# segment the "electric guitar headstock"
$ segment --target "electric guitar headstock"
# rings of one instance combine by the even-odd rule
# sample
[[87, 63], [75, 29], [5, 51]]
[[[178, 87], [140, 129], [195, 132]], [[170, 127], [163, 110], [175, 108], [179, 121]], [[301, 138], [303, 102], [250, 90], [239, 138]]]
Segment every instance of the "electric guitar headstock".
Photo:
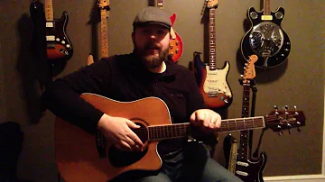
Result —
[[218, 4], [218, 0], [206, 0], [207, 2], [206, 6], [208, 9], [215, 8], [216, 8]]
[[109, 10], [109, 6], [110, 4], [109, 0], [99, 0], [98, 5], [99, 8], [102, 9]]
[[243, 83], [247, 84], [251, 82], [256, 76], [255, 66], [255, 62], [257, 62], [258, 58], [259, 57], [255, 55], [251, 55], [247, 61], [247, 63], [245, 63], [244, 70], [244, 72], [242, 76], [241, 74], [241, 78], [240, 82]]
[[283, 134], [282, 130], [288, 130], [290, 135], [290, 129], [293, 128], [297, 128], [298, 131], [300, 131], [299, 127], [304, 126], [305, 126], [305, 121], [306, 119], [304, 114], [303, 111], [298, 111], [296, 107], [297, 106], [294, 106], [294, 110], [288, 110], [288, 106], [284, 106], [284, 110], [278, 110], [278, 106], [274, 106], [275, 110], [269, 113], [270, 114], [265, 116], [265, 120], [266, 128], [269, 128], [281, 135]]

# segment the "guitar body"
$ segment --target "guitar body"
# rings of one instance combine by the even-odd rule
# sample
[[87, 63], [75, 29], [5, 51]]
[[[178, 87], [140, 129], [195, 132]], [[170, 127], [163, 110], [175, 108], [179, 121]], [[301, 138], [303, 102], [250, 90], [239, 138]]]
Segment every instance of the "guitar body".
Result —
[[57, 60], [65, 60], [65, 61], [71, 58], [73, 53], [73, 50], [72, 45], [66, 33], [66, 28], [68, 21], [68, 16], [67, 12], [63, 12], [63, 13], [60, 19], [54, 19], [54, 21], [49, 22], [46, 22], [46, 30], [47, 50], [47, 58], [52, 61]]
[[[177, 62], [180, 58], [182, 56], [183, 50], [183, 43], [181, 38], [179, 34], [172, 29], [173, 33], [172, 31], [171, 36], [172, 36], [170, 42], [169, 55], [174, 62]], [[173, 27], [176, 20], [176, 14], [174, 13], [170, 18]]]
[[227, 77], [229, 70], [230, 65], [228, 61], [226, 61], [222, 69], [209, 70], [209, 66], [207, 66], [201, 61], [200, 56], [201, 55], [197, 54], [194, 59], [194, 65], [196, 76], [198, 86], [201, 93], [207, 106], [210, 108], [225, 108], [231, 105], [232, 101], [232, 93], [227, 81]]
[[270, 20], [262, 20], [263, 15], [263, 11], [257, 12], [252, 6], [248, 11], [247, 15], [252, 25], [249, 31], [247, 31], [241, 41], [241, 52], [244, 58], [248, 60], [250, 55], [254, 54], [258, 56], [258, 61], [254, 64], [258, 68], [263, 68], [265, 69], [277, 67], [286, 61], [291, 49], [291, 43], [289, 38], [285, 31], [281, 27], [281, 23], [283, 19], [284, 15], [284, 9], [280, 6], [275, 12], [271, 12]]
[[[245, 182], [264, 182], [262, 175], [264, 169], [266, 164], [267, 160], [266, 154], [262, 152], [259, 159], [255, 160], [251, 160], [243, 161], [237, 160], [236, 170], [235, 175]], [[239, 163], [243, 163], [248, 164], [248, 168], [243, 165], [239, 165]]]
[[[157, 141], [148, 143], [146, 138], [139, 137], [148, 146], [144, 152], [125, 152], [119, 151], [109, 143], [105, 144], [105, 151], [106, 157], [100, 157], [96, 147], [96, 143], [95, 136], [88, 133], [76, 126], [57, 117], [55, 124], [55, 152], [57, 165], [61, 176], [65, 181], [74, 182], [89, 182], [87, 181], [100, 182], [109, 181], [121, 174], [135, 170], [148, 171], [155, 171], [160, 169], [162, 162], [157, 152]], [[81, 97], [102, 111], [110, 115], [123, 117], [127, 118], [144, 127], [151, 125], [171, 124], [169, 112], [166, 105], [160, 99], [154, 98], [147, 98], [127, 103], [117, 102], [104, 97], [93, 94], [83, 94]]]

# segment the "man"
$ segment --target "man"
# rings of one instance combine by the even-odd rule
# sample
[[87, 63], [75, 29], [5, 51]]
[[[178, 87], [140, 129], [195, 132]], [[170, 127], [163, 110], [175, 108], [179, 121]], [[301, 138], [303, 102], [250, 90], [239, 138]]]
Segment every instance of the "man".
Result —
[[[154, 7], [147, 7], [138, 13], [133, 22], [132, 40], [134, 45], [134, 50], [131, 54], [113, 56], [107, 59], [96, 62], [91, 65], [55, 81], [42, 95], [43, 102], [54, 114], [76, 125], [93, 134], [98, 129], [118, 150], [139, 152], [143, 151], [145, 147], [139, 137], [131, 130], [140, 127], [126, 118], [111, 116], [102, 112], [80, 98], [80, 94], [85, 92], [99, 94], [114, 100], [123, 102], [133, 101], [151, 96], [159, 97], [167, 104], [173, 123], [188, 122], [209, 135], [217, 128], [221, 127], [221, 119], [219, 114], [206, 108], [202, 97], [199, 92], [193, 75], [188, 69], [172, 62], [168, 57], [171, 23], [168, 15], [161, 9]], [[143, 182], [192, 181], [198, 182], [215, 181], [227, 181], [235, 182], [240, 180], [209, 157], [209, 153], [203, 144], [188, 143], [186, 139], [162, 140], [158, 146], [158, 151], [163, 161], [162, 169], [156, 173], [149, 173], [142, 176], [132, 177], [123, 180]]]

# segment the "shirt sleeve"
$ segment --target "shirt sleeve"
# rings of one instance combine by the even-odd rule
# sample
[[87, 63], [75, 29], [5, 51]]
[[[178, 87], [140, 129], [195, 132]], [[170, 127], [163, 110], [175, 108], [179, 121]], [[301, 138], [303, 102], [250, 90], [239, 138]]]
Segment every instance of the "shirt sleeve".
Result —
[[57, 116], [67, 121], [80, 127], [88, 132], [93, 133], [97, 130], [97, 124], [103, 113], [80, 97], [81, 93], [94, 93], [104, 95], [106, 88], [109, 84], [109, 79], [111, 75], [111, 68], [109, 62], [111, 60], [101, 60], [68, 75], [62, 78], [58, 79], [48, 86], [48, 88], [42, 93], [41, 100], [43, 105]]
[[186, 75], [185, 79], [187, 80], [188, 94], [188, 103], [187, 107], [188, 113], [188, 118], [189, 118], [191, 114], [195, 111], [199, 109], [206, 109], [207, 107], [201, 94], [199, 90], [199, 88], [196, 82], [195, 76], [190, 71], [186, 71]]

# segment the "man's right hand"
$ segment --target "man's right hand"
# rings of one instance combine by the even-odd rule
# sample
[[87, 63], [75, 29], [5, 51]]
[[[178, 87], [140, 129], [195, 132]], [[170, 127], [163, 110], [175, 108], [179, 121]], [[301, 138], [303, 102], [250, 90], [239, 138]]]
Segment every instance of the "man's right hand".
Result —
[[117, 117], [113, 117], [106, 114], [103, 114], [103, 115], [100, 119], [97, 126], [99, 130], [100, 130], [110, 143], [114, 144], [119, 150], [128, 151], [143, 151], [144, 145], [142, 141], [140, 139], [131, 129], [135, 129], [140, 128], [140, 126], [135, 124], [135, 123], [125, 118]]

